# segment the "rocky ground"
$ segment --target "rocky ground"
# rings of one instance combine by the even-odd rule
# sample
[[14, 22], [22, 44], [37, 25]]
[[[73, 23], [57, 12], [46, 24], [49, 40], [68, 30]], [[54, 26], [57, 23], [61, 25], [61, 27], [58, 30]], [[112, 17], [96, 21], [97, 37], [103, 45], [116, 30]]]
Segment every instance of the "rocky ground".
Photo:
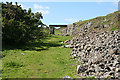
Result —
[[65, 29], [63, 31], [64, 36], [68, 35], [73, 36], [74, 36], [72, 40], [68, 40], [62, 43], [66, 44], [68, 44], [61, 47], [68, 47], [73, 48], [71, 55], [73, 59], [78, 59], [79, 64], [77, 67], [77, 72], [80, 77], [88, 77], [93, 76], [96, 78], [113, 78], [120, 79], [120, 29], [119, 22], [120, 16], [119, 11], [116, 11], [116, 12], [108, 14], [109, 15], [94, 18], [89, 20], [74, 23], [71, 25], [67, 25], [69, 26]]
[[96, 33], [98, 32], [93, 31], [86, 35], [82, 34], [78, 37], [75, 37], [71, 40], [64, 42], [65, 43], [69, 43], [71, 44], [63, 47], [68, 47], [73, 48], [72, 53], [71, 55], [73, 59], [78, 58], [78, 62], [81, 64], [77, 66], [77, 72], [80, 77], [87, 77], [94, 76], [96, 78], [116, 78], [116, 79], [120, 78], [120, 31], [118, 30], [114, 30], [116, 31], [107, 32], [107, 31]]

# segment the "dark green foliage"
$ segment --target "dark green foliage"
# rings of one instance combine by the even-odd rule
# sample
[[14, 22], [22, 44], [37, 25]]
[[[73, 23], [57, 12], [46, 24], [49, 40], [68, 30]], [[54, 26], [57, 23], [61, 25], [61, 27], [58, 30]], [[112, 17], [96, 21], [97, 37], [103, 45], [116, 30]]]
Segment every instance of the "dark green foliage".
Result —
[[17, 68], [25, 66], [24, 65], [20, 63], [13, 61], [9, 61], [11, 62], [7, 62], [7, 63], [3, 65], [6, 67]]
[[[44, 31], [42, 31], [46, 28], [43, 29], [44, 25], [41, 21], [40, 19], [44, 19], [43, 18], [42, 14], [38, 12], [36, 13], [32, 13], [31, 9], [30, 7], [28, 11], [24, 9], [21, 8], [21, 5], [18, 5], [16, 1], [16, 5], [12, 5], [12, 2], [8, 3], [10, 2], [6, 2], [6, 4], [4, 3], [2, 3], [2, 19], [3, 17], [2, 22], [2, 34], [3, 38], [2, 39], [4, 46], [5, 44], [10, 45], [16, 45], [25, 44], [30, 41], [36, 39], [44, 38], [43, 37]], [[40, 27], [37, 26], [42, 26]]]
[[112, 26], [111, 29], [111, 31], [114, 31], [120, 29], [119, 26]]

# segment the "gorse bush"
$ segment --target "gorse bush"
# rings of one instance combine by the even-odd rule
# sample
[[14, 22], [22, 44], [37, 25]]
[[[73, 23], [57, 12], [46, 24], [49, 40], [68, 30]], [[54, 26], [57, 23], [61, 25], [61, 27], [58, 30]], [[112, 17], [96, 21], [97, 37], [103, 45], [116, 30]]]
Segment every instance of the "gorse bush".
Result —
[[39, 39], [44, 37], [47, 35], [43, 35], [44, 33], [44, 31], [42, 31], [47, 28], [45, 28], [43, 29], [44, 25], [45, 26], [42, 22], [41, 19], [43, 19], [42, 13], [38, 12], [37, 13], [33, 13], [31, 10], [31, 9], [30, 7], [28, 11], [24, 9], [22, 9], [21, 5], [18, 5], [16, 1], [16, 5], [12, 5], [12, 2], [8, 3], [10, 2], [6, 2], [6, 3], [0, 3], [1, 4], [2, 4], [2, 35], [3, 39], [2, 37], [3, 44], [12, 45], [25, 44], [30, 41], [35, 39]]

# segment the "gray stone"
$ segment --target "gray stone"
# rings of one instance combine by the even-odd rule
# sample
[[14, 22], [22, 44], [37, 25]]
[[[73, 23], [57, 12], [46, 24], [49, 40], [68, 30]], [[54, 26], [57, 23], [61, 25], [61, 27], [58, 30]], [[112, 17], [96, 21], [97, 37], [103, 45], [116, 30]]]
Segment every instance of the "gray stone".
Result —
[[100, 69], [104, 69], [105, 68], [105, 64], [100, 63], [99, 66], [100, 67], [102, 68]]
[[[85, 64], [85, 65], [81, 65], [77, 70], [80, 75], [84, 76], [88, 76], [93, 75], [98, 78], [99, 77], [104, 78], [109, 76], [113, 76], [114, 79], [115, 75], [119, 72], [118, 68], [120, 67], [120, 58], [119, 54], [120, 52], [119, 48], [120, 48], [118, 44], [120, 44], [120, 42], [117, 36], [120, 34], [113, 32], [109, 33], [108, 31], [100, 33], [95, 32], [91, 32], [91, 34], [87, 34], [87, 37], [84, 33], [84, 38], [83, 35], [79, 36], [79, 38], [74, 39], [74, 43], [73, 45], [75, 49], [72, 50], [73, 53], [76, 54], [77, 57], [79, 57], [79, 61], [81, 64]], [[88, 27], [87, 26], [83, 25], [84, 29]], [[86, 64], [88, 66], [85, 66]]]
[[120, 68], [116, 68], [116, 72], [120, 72]]
[[23, 53], [21, 53], [21, 55], [26, 55]]
[[88, 71], [90, 72], [94, 72], [96, 71], [92, 68], [89, 68]]
[[74, 79], [69, 76], [66, 76], [61, 79], [63, 80], [72, 80]]
[[110, 54], [114, 54], [116, 52], [112, 49], [110, 49], [109, 52]]
[[110, 75], [114, 75], [116, 73], [114, 71], [110, 71], [109, 74]]
[[117, 66], [115, 65], [119, 64], [119, 62], [115, 60], [113, 64], [113, 66]]
[[81, 65], [77, 65], [77, 74], [81, 73], [80, 72], [79, 69]]
[[94, 65], [95, 69], [95, 72], [99, 72], [100, 70], [101, 69], [97, 66], [99, 65]]
[[84, 61], [82, 62], [88, 62], [88, 59], [86, 58], [81, 59]]
[[66, 48], [67, 46], [67, 48], [72, 46], [70, 45], [65, 45]]

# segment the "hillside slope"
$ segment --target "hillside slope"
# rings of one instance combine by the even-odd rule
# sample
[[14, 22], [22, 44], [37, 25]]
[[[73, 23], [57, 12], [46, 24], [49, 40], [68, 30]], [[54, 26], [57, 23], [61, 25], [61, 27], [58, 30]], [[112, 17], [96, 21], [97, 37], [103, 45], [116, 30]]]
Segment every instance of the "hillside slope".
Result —
[[116, 12], [108, 14], [109, 15], [97, 17], [92, 19], [79, 22], [73, 23], [73, 27], [75, 27], [73, 31], [74, 31], [74, 34], [72, 35], [79, 35], [81, 33], [89, 33], [91, 31], [101, 32], [102, 31], [113, 31], [120, 28], [119, 25], [119, 18], [120, 18], [117, 10]]
[[[120, 31], [119, 20], [120, 18], [117, 10], [116, 12], [109, 14], [106, 16], [97, 17], [93, 19], [88, 20], [74, 23], [73, 24], [72, 26], [67, 26], [70, 27], [72, 27], [72, 35], [74, 36], [72, 40], [69, 41], [70, 45], [70, 48], [74, 48], [73, 49], [71, 54], [72, 58], [76, 59], [77, 57], [79, 64], [77, 67], [77, 71], [79, 76], [82, 77], [92, 77], [90, 76], [97, 78], [107, 78], [120, 79], [120, 75], [118, 75], [120, 71], [120, 36]], [[71, 30], [66, 30], [69, 31]], [[66, 28], [68, 29], [70, 28]], [[67, 33], [69, 33], [68, 31]]]
[[119, 24], [120, 20], [119, 13], [118, 15], [119, 11], [115, 11], [117, 12], [111, 13], [105, 16], [101, 16], [91, 19], [83, 21], [72, 23], [74, 24], [68, 24], [67, 28], [61, 28], [58, 30], [63, 31], [64, 36], [65, 35], [76, 36], [80, 36], [81, 34], [85, 34], [91, 32], [92, 31], [99, 32], [108, 31], [112, 31], [116, 30], [120, 28]]

